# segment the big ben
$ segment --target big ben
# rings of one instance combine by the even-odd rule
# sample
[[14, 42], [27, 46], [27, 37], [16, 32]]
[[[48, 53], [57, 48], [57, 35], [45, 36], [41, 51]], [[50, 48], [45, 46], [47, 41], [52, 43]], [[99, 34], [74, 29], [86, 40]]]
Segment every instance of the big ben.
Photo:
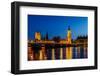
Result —
[[71, 38], [71, 30], [69, 25], [67, 35], [67, 44], [71, 44], [72, 43]]
[[[67, 47], [66, 50], [66, 59], [72, 59], [72, 55], [73, 57], [72, 52], [72, 47]], [[69, 25], [67, 35], [67, 44], [71, 44], [72, 43], [71, 38], [71, 30]]]

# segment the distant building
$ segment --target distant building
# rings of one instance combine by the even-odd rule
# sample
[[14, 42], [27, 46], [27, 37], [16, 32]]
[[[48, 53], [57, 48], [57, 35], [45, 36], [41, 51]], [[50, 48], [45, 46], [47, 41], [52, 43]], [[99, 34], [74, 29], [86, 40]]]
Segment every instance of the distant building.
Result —
[[78, 38], [77, 36], [76, 43], [79, 44], [87, 44], [88, 40], [88, 37], [86, 36], [79, 36]]
[[40, 32], [35, 32], [35, 40], [41, 40], [41, 36]]

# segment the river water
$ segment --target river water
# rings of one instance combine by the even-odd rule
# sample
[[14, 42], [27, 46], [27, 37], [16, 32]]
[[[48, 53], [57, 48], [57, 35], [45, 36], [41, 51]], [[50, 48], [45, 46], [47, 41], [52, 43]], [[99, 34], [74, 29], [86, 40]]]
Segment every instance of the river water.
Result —
[[65, 47], [67, 48], [64, 47], [62, 48], [48, 49], [46, 51], [47, 60], [58, 59], [78, 59], [87, 58], [88, 56], [88, 54], [87, 47]]

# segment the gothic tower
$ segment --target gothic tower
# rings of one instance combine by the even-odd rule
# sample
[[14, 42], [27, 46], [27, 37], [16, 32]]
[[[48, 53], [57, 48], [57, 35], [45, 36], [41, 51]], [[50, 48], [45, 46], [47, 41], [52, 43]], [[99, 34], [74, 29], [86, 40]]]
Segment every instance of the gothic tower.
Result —
[[35, 40], [41, 40], [41, 36], [40, 32], [35, 32]]
[[67, 44], [71, 44], [72, 43], [71, 38], [71, 30], [69, 25], [68, 27], [67, 38]]
[[[72, 59], [73, 55], [72, 51], [72, 47], [68, 47], [67, 49], [66, 47], [66, 59]], [[67, 33], [67, 44], [71, 44], [72, 43], [71, 38], [71, 30], [69, 25]]]

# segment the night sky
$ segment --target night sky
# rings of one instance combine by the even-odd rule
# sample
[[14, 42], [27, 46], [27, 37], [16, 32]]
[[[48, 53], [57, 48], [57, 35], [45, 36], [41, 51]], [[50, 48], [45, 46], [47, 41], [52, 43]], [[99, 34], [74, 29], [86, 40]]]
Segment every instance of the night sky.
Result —
[[72, 32], [72, 39], [76, 39], [77, 37], [81, 35], [82, 36], [86, 35], [85, 36], [88, 34], [88, 17], [84, 17], [72, 16], [54, 16], [40, 15], [28, 15], [28, 39], [30, 40], [32, 39], [33, 41], [35, 32], [40, 32], [43, 38], [46, 34], [47, 32], [50, 40], [51, 39], [55, 36], [60, 36], [61, 39], [65, 39], [67, 35], [68, 26], [70, 26], [70, 28]]

